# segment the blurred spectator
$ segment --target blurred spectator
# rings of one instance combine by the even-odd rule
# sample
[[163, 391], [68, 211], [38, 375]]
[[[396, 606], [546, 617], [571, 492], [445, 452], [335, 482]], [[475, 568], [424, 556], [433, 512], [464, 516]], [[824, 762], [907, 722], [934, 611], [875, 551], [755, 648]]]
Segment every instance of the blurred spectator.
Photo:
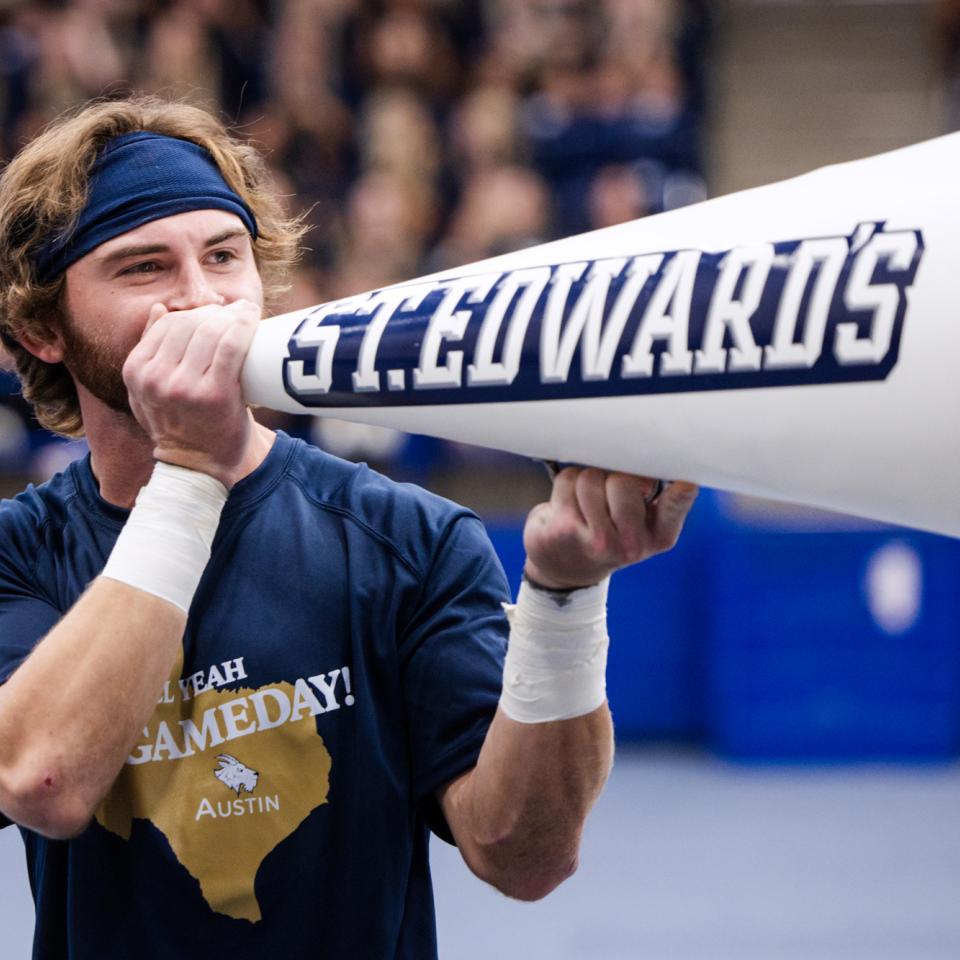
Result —
[[[219, 105], [241, 134], [263, 149], [290, 212], [302, 212], [313, 228], [291, 293], [276, 309], [288, 310], [393, 283], [579, 231], [617, 223], [702, 198], [700, 130], [706, 96], [703, 63], [711, 28], [708, 0], [45, 0], [0, 2], [0, 150], [4, 159], [59, 111], [94, 96], [114, 96], [134, 87]], [[80, 448], [60, 445], [36, 459], [49, 437], [33, 429], [22, 448], [14, 422], [0, 413], [0, 430], [13, 438], [7, 445], [0, 435], [0, 461], [54, 465]], [[943, 0], [945, 49], [955, 58], [958, 19]], [[29, 424], [12, 379], [0, 392], [15, 417]], [[311, 420], [279, 418], [287, 428], [306, 436], [313, 428]], [[375, 443], [368, 454], [379, 462], [382, 455]]]
[[333, 285], [334, 295], [340, 297], [412, 278], [422, 271], [421, 266], [427, 242], [435, 227], [438, 210], [436, 192], [424, 181], [384, 171], [373, 171], [363, 175], [350, 190], [346, 203], [343, 244], [336, 262]]
[[217, 64], [214, 48], [209, 36], [205, 19], [192, 0], [174, 0], [152, 18], [147, 32], [142, 82], [146, 89], [183, 95], [189, 97], [203, 94], [214, 89], [217, 81]]
[[352, 37], [352, 62], [347, 64], [347, 75], [356, 96], [376, 86], [407, 88], [426, 98], [428, 102], [441, 107], [456, 92], [460, 77], [460, 66], [456, 59], [454, 46], [444, 24], [426, 0], [383, 0], [382, 3], [364, 3], [356, 20], [351, 25], [347, 35]]
[[340, 66], [334, 47], [341, 18], [352, 9], [352, 0], [302, 0], [302, 2], [283, 4], [271, 44], [270, 67], [272, 98], [254, 115], [258, 116], [265, 111], [284, 116], [295, 137], [299, 134], [312, 142], [311, 147], [319, 156], [314, 159], [321, 168], [329, 172], [334, 170], [337, 180], [345, 174], [344, 164], [352, 131], [352, 119], [337, 91]]
[[455, 111], [450, 128], [450, 144], [451, 158], [457, 177], [462, 179], [470, 173], [520, 161], [522, 152], [518, 122], [518, 98], [508, 86], [491, 84], [478, 87], [465, 96]]
[[944, 88], [944, 128], [948, 133], [960, 129], [960, 0], [938, 0], [933, 9], [936, 47], [938, 53]]
[[518, 166], [503, 166], [474, 173], [465, 185], [461, 201], [451, 218], [450, 229], [434, 253], [432, 266], [438, 269], [459, 265], [543, 242], [550, 237], [550, 196], [545, 182], [531, 170]]
[[610, 165], [602, 168], [592, 180], [588, 200], [590, 229], [599, 229], [645, 216], [650, 211], [650, 202], [644, 181], [636, 169], [631, 167]]
[[222, 107], [231, 116], [237, 118], [261, 105], [269, 96], [269, 83], [267, 71], [272, 5], [269, 0], [193, 0], [208, 21], [210, 41], [217, 55], [218, 82], [217, 94]]
[[360, 120], [359, 136], [361, 161], [364, 168], [391, 173], [403, 178], [434, 182], [440, 169], [441, 153], [438, 129], [424, 101], [411, 92], [399, 89], [389, 89], [376, 92], [369, 97]]
[[61, 5], [38, 5], [33, 22], [40, 51], [32, 86], [32, 94], [41, 110], [50, 117], [80, 102], [130, 84], [133, 35], [127, 30], [130, 8], [120, 0], [69, 0]]
[[[546, 178], [554, 195], [558, 233], [576, 233], [588, 228], [590, 220], [588, 201], [590, 183], [601, 168], [610, 163], [628, 163], [643, 159], [654, 161], [666, 168], [700, 173], [698, 117], [687, 105], [684, 83], [671, 39], [677, 24], [675, 5], [658, 0], [610, 0], [602, 6], [566, 0], [540, 0], [548, 9], [547, 22], [560, 21], [553, 31], [553, 45], [542, 53], [535, 88], [526, 98], [523, 109], [524, 130], [531, 146], [533, 166]], [[664, 209], [653, 197], [651, 210]]]
[[2, 81], [2, 152], [4, 157], [9, 157], [15, 150], [20, 125], [31, 106], [31, 78], [40, 55], [39, 43], [36, 31], [32, 27], [30, 20], [17, 5], [11, 5], [7, 9], [0, 11], [0, 77]]

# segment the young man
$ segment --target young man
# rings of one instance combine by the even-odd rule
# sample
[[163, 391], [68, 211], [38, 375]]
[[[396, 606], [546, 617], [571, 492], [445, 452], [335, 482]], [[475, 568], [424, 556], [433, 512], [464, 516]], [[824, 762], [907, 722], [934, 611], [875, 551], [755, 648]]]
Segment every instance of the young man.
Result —
[[436, 954], [427, 829], [456, 842], [471, 870], [512, 897], [541, 898], [574, 870], [583, 822], [609, 771], [613, 741], [604, 695], [605, 579], [612, 570], [673, 545], [696, 489], [676, 483], [651, 504], [652, 481], [591, 470], [566, 469], [526, 523], [527, 578], [508, 623], [501, 608], [508, 588], [479, 522], [470, 512], [259, 427], [242, 401], [238, 374], [257, 323], [295, 255], [301, 230], [281, 215], [260, 158], [203, 111], [146, 98], [92, 105], [48, 130], [13, 160], [0, 181], [0, 330], [41, 423], [66, 435], [86, 434], [91, 455], [42, 487], [30, 488], [0, 511], [0, 812], [23, 830], [37, 910], [36, 958], [319, 956], [422, 959]]

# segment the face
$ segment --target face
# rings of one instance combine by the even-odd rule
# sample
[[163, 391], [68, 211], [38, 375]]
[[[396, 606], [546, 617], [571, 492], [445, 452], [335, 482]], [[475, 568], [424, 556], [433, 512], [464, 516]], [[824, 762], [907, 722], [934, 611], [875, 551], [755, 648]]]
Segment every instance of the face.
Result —
[[201, 209], [154, 221], [107, 241], [66, 270], [66, 298], [60, 344], [50, 348], [52, 355], [41, 358], [64, 363], [79, 387], [113, 410], [130, 413], [127, 391], [122, 378], [122, 364], [143, 333], [151, 307], [160, 302], [171, 312], [242, 299], [262, 304], [262, 288], [249, 235], [240, 219], [227, 211]]

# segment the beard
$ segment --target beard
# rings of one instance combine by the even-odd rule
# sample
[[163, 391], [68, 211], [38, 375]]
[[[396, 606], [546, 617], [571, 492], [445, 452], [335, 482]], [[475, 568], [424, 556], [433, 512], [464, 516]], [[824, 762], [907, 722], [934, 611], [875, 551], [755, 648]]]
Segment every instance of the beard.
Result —
[[81, 333], [73, 325], [72, 318], [65, 316], [60, 330], [66, 352], [64, 363], [71, 375], [95, 397], [113, 410], [133, 417], [127, 388], [123, 380], [122, 369], [130, 348], [105, 343]]

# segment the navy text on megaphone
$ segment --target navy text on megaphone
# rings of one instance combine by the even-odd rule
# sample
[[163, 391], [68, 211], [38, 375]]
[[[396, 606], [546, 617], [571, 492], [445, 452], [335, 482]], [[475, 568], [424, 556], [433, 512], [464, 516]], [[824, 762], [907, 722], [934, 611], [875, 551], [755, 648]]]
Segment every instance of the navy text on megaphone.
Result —
[[283, 366], [284, 388], [292, 398], [309, 407], [520, 401], [884, 380], [896, 364], [911, 286], [923, 257], [924, 243], [920, 230], [886, 230], [884, 222], [859, 225], [850, 236], [820, 237], [744, 246], [718, 252], [688, 249], [468, 274], [395, 286], [320, 306], [306, 315], [291, 336]]

